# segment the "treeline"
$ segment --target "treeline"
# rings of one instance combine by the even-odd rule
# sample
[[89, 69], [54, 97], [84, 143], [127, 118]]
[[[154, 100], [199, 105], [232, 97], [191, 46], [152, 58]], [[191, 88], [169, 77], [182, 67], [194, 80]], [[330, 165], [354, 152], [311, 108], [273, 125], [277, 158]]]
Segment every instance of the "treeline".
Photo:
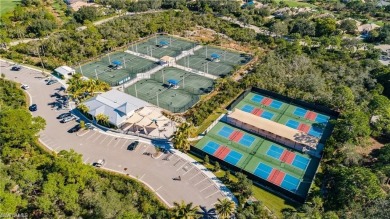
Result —
[[0, 49], [0, 53], [4, 56], [14, 60], [40, 66], [39, 54], [46, 68], [53, 69], [64, 64], [72, 66], [89, 59], [94, 58], [117, 47], [120, 47], [155, 33], [160, 32], [174, 33], [179, 34], [191, 27], [198, 25], [214, 29], [236, 40], [249, 43], [257, 44], [256, 35], [252, 30], [244, 29], [225, 21], [222, 21], [209, 14], [205, 15], [195, 14], [185, 9], [183, 12], [170, 10], [172, 11], [132, 16], [127, 16], [115, 19], [111, 21], [98, 26], [88, 25], [88, 28], [82, 31], [77, 31], [73, 30], [57, 33], [47, 39], [40, 41], [33, 41], [26, 44], [22, 43], [10, 48], [9, 50]]
[[147, 190], [139, 183], [127, 178], [97, 171], [91, 166], [84, 165], [81, 156], [73, 151], [62, 151], [55, 155], [51, 155], [41, 150], [37, 144], [37, 133], [45, 127], [45, 121], [40, 117], [34, 117], [27, 111], [24, 94], [15, 83], [2, 79], [0, 83], [2, 87], [0, 98], [1, 109], [0, 114], [0, 161], [0, 212], [12, 215], [24, 215], [30, 218], [47, 218], [70, 217], [97, 218], [169, 218], [169, 212], [155, 197], [153, 193]]

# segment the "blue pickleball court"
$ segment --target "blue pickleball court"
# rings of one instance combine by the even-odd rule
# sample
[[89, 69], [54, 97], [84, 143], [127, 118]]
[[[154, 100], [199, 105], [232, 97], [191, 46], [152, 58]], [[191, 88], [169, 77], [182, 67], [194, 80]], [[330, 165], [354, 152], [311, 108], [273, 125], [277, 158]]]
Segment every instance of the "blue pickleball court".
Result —
[[288, 174], [286, 174], [281, 184], [281, 187], [290, 191], [295, 192], [296, 192], [298, 187], [300, 183], [300, 180], [297, 178]]
[[274, 145], [271, 145], [266, 154], [269, 156], [270, 156], [276, 159], [280, 159], [281, 156], [284, 150], [284, 149], [281, 148]]
[[258, 102], [257, 103], [261, 102], [264, 98], [263, 96], [255, 94], [252, 98], [251, 100], [254, 102]]
[[310, 161], [310, 159], [297, 154], [296, 155], [292, 163], [292, 165], [303, 170], [307, 170], [306, 169]]
[[220, 131], [219, 130], [218, 135], [223, 136], [221, 137], [229, 138], [229, 137], [233, 132], [234, 130], [232, 128], [225, 126], [223, 127], [222, 127]]
[[235, 165], [237, 164], [243, 155], [242, 154], [237, 152], [233, 150], [229, 152], [229, 153], [224, 160], [229, 163]]
[[271, 120], [274, 115], [273, 113], [266, 111], [264, 111], [261, 115], [261, 117], [267, 119]]
[[282, 102], [275, 100], [273, 100], [269, 106], [270, 106], [276, 109], [280, 109], [283, 104]]
[[291, 128], [296, 129], [298, 128], [300, 123], [297, 121], [289, 119], [285, 125]]
[[306, 115], [307, 111], [307, 110], [304, 109], [299, 107], [296, 107], [296, 108], [293, 114], [296, 116], [300, 117], [304, 117]]
[[239, 143], [247, 147], [250, 147], [253, 143], [255, 140], [255, 138], [249, 135], [245, 134], [244, 135], [240, 140]]
[[203, 148], [202, 150], [205, 151], [205, 152], [210, 154], [213, 155], [217, 149], [218, 149], [220, 145], [212, 141], [209, 141]]
[[254, 109], [254, 107], [249, 105], [245, 105], [240, 109], [246, 112], [251, 113]]
[[312, 126], [309, 131], [308, 134], [318, 138], [321, 138], [323, 131], [322, 129], [314, 126]]
[[321, 123], [325, 123], [325, 124], [329, 121], [329, 117], [321, 114], [317, 114], [317, 116], [315, 120], [316, 122]]
[[255, 175], [263, 179], [267, 180], [267, 179], [272, 171], [273, 169], [273, 168], [265, 164], [261, 163], [259, 163], [259, 164], [254, 172]]

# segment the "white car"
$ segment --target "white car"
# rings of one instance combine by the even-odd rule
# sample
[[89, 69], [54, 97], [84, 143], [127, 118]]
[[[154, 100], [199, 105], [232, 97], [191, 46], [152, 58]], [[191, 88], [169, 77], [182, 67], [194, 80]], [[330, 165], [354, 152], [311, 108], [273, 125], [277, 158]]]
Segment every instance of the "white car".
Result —
[[25, 84], [24, 84], [20, 87], [25, 90], [29, 89], [29, 86]]
[[96, 167], [101, 167], [105, 164], [105, 160], [104, 159], [100, 159], [93, 165]]

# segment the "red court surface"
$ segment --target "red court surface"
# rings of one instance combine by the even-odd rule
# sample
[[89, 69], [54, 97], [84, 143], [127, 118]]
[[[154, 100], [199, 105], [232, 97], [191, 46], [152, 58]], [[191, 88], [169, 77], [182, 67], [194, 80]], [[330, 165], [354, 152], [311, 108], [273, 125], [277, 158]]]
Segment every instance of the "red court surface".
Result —
[[229, 140], [232, 140], [230, 141], [234, 140], [234, 139], [238, 133], [238, 131], [233, 131], [233, 133], [231, 133], [230, 137], [229, 135]]
[[272, 102], [273, 100], [271, 98], [265, 97], [267, 98], [265, 98], [260, 102], [264, 105], [269, 106]]
[[284, 162], [288, 164], [292, 164], [292, 163], [295, 158], [295, 154], [293, 152], [287, 151], [286, 150], [287, 154], [287, 155], [284, 161]]
[[303, 132], [308, 133], [310, 129], [310, 126], [309, 126], [305, 124], [302, 123], [298, 126], [298, 130], [303, 131]]
[[233, 139], [234, 142], [239, 142], [240, 141], [244, 134], [243, 133], [238, 131], [234, 138]]
[[279, 186], [280, 186], [285, 176], [285, 173], [281, 171], [277, 171], [279, 172], [277, 173], [275, 178], [273, 182], [275, 184]]
[[317, 116], [317, 113], [310, 111], [309, 111], [305, 114], [305, 118], [310, 120], [314, 121]]
[[219, 146], [219, 148], [215, 151], [213, 155], [217, 157], [218, 157], [219, 154], [223, 151], [224, 147], [223, 146]]
[[230, 153], [230, 149], [224, 146], [222, 147], [224, 148], [218, 156], [217, 154], [217, 158], [222, 159], [220, 160], [224, 160], [229, 153]]
[[285, 162], [286, 158], [288, 154], [288, 151], [286, 150], [285, 149], [279, 159], [283, 162]]
[[252, 112], [252, 114], [259, 116], [261, 116], [261, 115], [263, 112], [263, 110], [258, 108], [255, 108]]
[[276, 169], [272, 169], [272, 170], [267, 180], [271, 182], [273, 182], [273, 181], [278, 170]]

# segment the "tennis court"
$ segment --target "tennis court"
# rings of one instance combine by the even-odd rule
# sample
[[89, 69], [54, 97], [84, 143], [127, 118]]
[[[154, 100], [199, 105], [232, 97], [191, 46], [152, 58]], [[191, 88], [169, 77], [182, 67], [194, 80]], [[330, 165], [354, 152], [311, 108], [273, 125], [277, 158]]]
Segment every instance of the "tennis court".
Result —
[[116, 86], [124, 83], [136, 77], [137, 73], [145, 72], [157, 66], [158, 65], [153, 62], [128, 53], [122, 52], [116, 52], [104, 56], [96, 60], [86, 64], [79, 66], [73, 67], [85, 76], [89, 78], [98, 79], [106, 82], [112, 86]]
[[175, 89], [166, 84], [156, 81], [152, 79], [143, 79], [130, 86], [125, 89], [125, 92], [131, 95], [162, 108], [163, 108], [175, 113], [184, 112], [189, 108], [199, 101], [199, 95], [195, 95], [183, 89]]
[[151, 79], [166, 84], [168, 80], [175, 80], [179, 82], [179, 89], [183, 89], [195, 95], [202, 95], [211, 92], [213, 88], [214, 84], [214, 80], [209, 78], [185, 71], [177, 68], [171, 67], [167, 67], [151, 75]]
[[135, 44], [131, 45], [128, 49], [132, 51], [140, 53], [157, 58], [160, 58], [164, 56], [176, 57], [182, 53], [182, 51], [189, 50], [195, 47], [197, 44], [193, 42], [178, 38], [167, 35], [157, 35], [145, 41]]
[[295, 157], [292, 163], [292, 165], [293, 165], [303, 170], [306, 170], [307, 166], [309, 165], [310, 159], [302, 156], [300, 155], [295, 155]]
[[248, 133], [246, 133], [242, 131], [227, 125], [228, 124], [223, 124], [221, 123], [218, 128], [217, 135], [221, 136], [224, 139], [234, 142], [247, 149], [252, 148], [256, 139], [256, 137]]
[[300, 183], [300, 180], [297, 178], [288, 174], [287, 173], [284, 177], [282, 182], [280, 186], [282, 186], [281, 187], [293, 192], [297, 191], [298, 188]]

